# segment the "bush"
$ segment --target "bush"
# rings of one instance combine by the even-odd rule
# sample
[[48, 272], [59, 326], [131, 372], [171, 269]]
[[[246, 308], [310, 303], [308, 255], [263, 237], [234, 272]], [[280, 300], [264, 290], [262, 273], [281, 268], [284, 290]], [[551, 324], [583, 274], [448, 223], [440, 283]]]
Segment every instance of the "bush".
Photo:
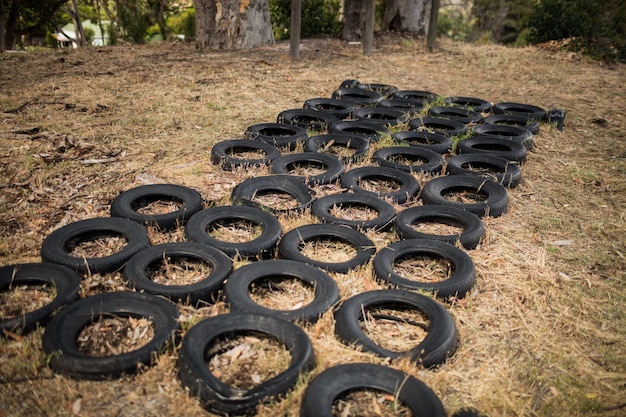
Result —
[[626, 61], [626, 6], [622, 0], [610, 0], [606, 1], [590, 0], [541, 0], [539, 4], [530, 15], [528, 22], [528, 40], [532, 43], [539, 43], [551, 40], [558, 40], [569, 39], [569, 47], [605, 61]]
[[469, 39], [474, 29], [474, 20], [461, 10], [457, 8], [442, 8], [439, 13], [438, 19], [437, 30], [438, 35], [448, 37], [456, 41], [465, 41]]
[[195, 8], [189, 8], [180, 13], [174, 15], [169, 17], [166, 22], [166, 25], [171, 29], [173, 33], [180, 34], [184, 34], [186, 38], [191, 38], [195, 37], [196, 33], [196, 21], [195, 23], [196, 13]]
[[147, 32], [150, 26], [150, 23], [148, 14], [140, 10], [136, 9], [131, 11], [124, 8], [121, 8], [120, 14], [122, 25], [125, 30], [125, 34], [124, 38], [129, 41], [134, 43], [141, 44], [146, 43]]
[[[301, 37], [309, 37], [319, 35], [337, 35], [341, 28], [341, 23], [339, 20], [340, 0], [302, 0]], [[291, 10], [291, 0], [269, 0], [270, 11], [270, 15], [275, 39], [280, 40], [290, 38]]]

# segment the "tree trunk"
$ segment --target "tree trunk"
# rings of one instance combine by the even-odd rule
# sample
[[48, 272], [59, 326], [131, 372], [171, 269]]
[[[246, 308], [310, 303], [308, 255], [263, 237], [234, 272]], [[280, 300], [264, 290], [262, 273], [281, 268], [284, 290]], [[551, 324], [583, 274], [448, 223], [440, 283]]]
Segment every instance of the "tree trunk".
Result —
[[0, 53], [5, 52], [6, 48], [6, 32], [7, 26], [6, 17], [8, 2], [8, 0], [0, 0]]
[[216, 50], [221, 49], [247, 49], [270, 43], [274, 43], [274, 39], [270, 20], [268, 0], [196, 0], [196, 47], [200, 49], [208, 48]]
[[70, 15], [74, 21], [75, 29], [75, 33], [76, 39], [78, 46], [84, 46], [86, 41], [86, 37], [83, 28], [79, 12], [77, 5], [76, 0], [71, 0], [72, 6]]
[[15, 48], [17, 34], [17, 30], [21, 6], [22, 0], [15, 0], [11, 2], [9, 9], [6, 22], [5, 41], [5, 46], [7, 50], [11, 50]]
[[388, 0], [383, 19], [383, 30], [397, 30], [410, 32], [420, 35], [424, 35], [428, 32], [428, 28], [430, 16], [431, 0]]
[[341, 39], [348, 41], [357, 41], [362, 39], [364, 35], [366, 17], [367, 13], [367, 2], [360, 0], [344, 0], [344, 11], [342, 31], [340, 35]]

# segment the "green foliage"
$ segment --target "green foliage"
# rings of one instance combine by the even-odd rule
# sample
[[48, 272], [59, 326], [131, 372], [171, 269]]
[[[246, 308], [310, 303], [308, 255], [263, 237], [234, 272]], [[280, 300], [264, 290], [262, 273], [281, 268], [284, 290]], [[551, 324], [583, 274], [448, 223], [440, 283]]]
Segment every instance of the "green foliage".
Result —
[[173, 33], [180, 34], [184, 34], [186, 38], [191, 38], [195, 37], [196, 29], [196, 13], [195, 8], [190, 8], [171, 16], [166, 20], [166, 25], [171, 29]]
[[570, 48], [590, 55], [604, 61], [626, 61], [626, 4], [621, 0], [610, 0], [606, 1], [592, 0], [541, 0], [528, 19], [529, 39], [530, 43], [539, 43], [554, 40], [570, 39]]
[[437, 30], [438, 36], [443, 36], [448, 37], [456, 41], [465, 41], [469, 39], [474, 29], [475, 20], [458, 8], [442, 8], [439, 13], [438, 19]]
[[[302, 0], [302, 14], [301, 37], [308, 37], [318, 35], [334, 35], [338, 34], [341, 28], [341, 23], [339, 20], [340, 0]], [[290, 35], [289, 29], [291, 18], [291, 0], [269, 0], [270, 14], [275, 40], [289, 39]]]
[[125, 30], [125, 39], [133, 43], [142, 44], [146, 42], [147, 32], [150, 26], [149, 14], [141, 7], [129, 8], [120, 8], [119, 12], [122, 25]]
[[95, 32], [92, 28], [86, 27], [83, 29], [85, 36], [85, 43], [88, 45], [92, 45], [92, 43], [95, 37]]
[[473, 39], [490, 39], [494, 42], [509, 45], [523, 45], [525, 38], [520, 38], [520, 34], [523, 32], [528, 17], [535, 7], [538, 0], [475, 0], [472, 9], [472, 15], [476, 17]]

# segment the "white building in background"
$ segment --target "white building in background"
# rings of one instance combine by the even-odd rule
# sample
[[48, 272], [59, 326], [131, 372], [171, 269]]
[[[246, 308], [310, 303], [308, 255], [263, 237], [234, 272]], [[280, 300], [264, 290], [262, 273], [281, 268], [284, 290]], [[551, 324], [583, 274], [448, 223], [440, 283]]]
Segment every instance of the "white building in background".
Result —
[[[90, 20], [86, 20], [82, 22], [83, 30], [91, 29], [93, 31], [94, 35], [91, 41], [91, 46], [101, 46], [109, 44], [109, 34], [107, 30], [110, 23], [109, 21], [102, 21], [102, 26], [104, 30], [104, 33], [102, 33], [100, 26], [91, 22]], [[76, 39], [76, 30], [73, 23], [69, 23], [62, 27], [60, 31], [56, 34], [56, 38], [61, 47], [70, 47], [77, 48], [78, 46]]]

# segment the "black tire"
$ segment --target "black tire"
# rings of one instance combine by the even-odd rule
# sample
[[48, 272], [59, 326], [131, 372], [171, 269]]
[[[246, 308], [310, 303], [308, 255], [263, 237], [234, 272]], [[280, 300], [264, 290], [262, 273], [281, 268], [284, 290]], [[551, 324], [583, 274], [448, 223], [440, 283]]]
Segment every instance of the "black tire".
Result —
[[[213, 302], [218, 291], [222, 289], [225, 281], [232, 271], [232, 261], [227, 255], [216, 248], [201, 243], [191, 242], [173, 242], [149, 247], [137, 253], [129, 260], [124, 269], [124, 278], [132, 288], [148, 293], [165, 297], [175, 301], [180, 301], [194, 304], [199, 301]], [[168, 285], [155, 282], [151, 279], [153, 266], [171, 258], [189, 258], [206, 262], [210, 267], [210, 273], [200, 281], [187, 285]]]
[[540, 122], [535, 120], [528, 120], [526, 116], [515, 115], [511, 114], [494, 114], [484, 118], [482, 122], [486, 124], [495, 125], [506, 125], [515, 126], [527, 129], [534, 135], [539, 134], [540, 130]]
[[465, 134], [469, 128], [464, 124], [454, 120], [431, 117], [424, 117], [422, 118], [418, 118], [412, 119], [409, 123], [410, 129], [414, 130], [431, 131], [451, 137]]
[[[395, 226], [398, 233], [403, 239], [433, 239], [449, 243], [455, 245], [458, 241], [466, 249], [470, 250], [475, 248], [479, 244], [485, 233], [485, 228], [481, 219], [474, 214], [455, 207], [443, 206], [424, 205], [409, 208], [402, 211], [396, 216], [395, 222]], [[463, 231], [457, 235], [442, 235], [422, 233], [414, 229], [412, 226], [421, 222], [434, 222], [463, 228]]]
[[34, 329], [40, 325], [45, 325], [53, 314], [58, 310], [78, 299], [81, 279], [77, 273], [65, 266], [47, 263], [29, 263], [9, 265], [0, 268], [0, 292], [10, 291], [12, 287], [20, 285], [48, 285], [55, 290], [55, 295], [51, 302], [38, 308], [19, 315], [5, 317], [0, 320], [0, 336], [4, 336], [4, 331], [13, 332], [24, 334]]
[[358, 106], [354, 103], [346, 100], [327, 98], [313, 98], [305, 101], [303, 107], [317, 110], [318, 111], [328, 113], [334, 115], [337, 119], [342, 120], [351, 117], [352, 113]]
[[365, 90], [374, 92], [381, 95], [386, 98], [391, 96], [394, 92], [399, 91], [397, 87], [392, 85], [376, 83], [361, 83], [359, 82], [356, 87], [357, 88]]
[[272, 144], [278, 148], [283, 149], [294, 150], [299, 143], [304, 142], [307, 138], [307, 133], [305, 129], [299, 126], [290, 124], [276, 123], [263, 123], [254, 125], [248, 127], [245, 132], [245, 136], [247, 139], [258, 140]]
[[[119, 377], [123, 374], [131, 374], [137, 371], [138, 365], [150, 365], [157, 353], [163, 351], [173, 340], [178, 330], [178, 312], [174, 304], [166, 299], [155, 295], [133, 292], [110, 292], [87, 297], [68, 306], [50, 321], [43, 334], [42, 341], [43, 351], [50, 356], [50, 367], [56, 372], [78, 379], [100, 380]], [[85, 327], [103, 317], [117, 316], [128, 318], [147, 318], [153, 323], [154, 337], [144, 346], [123, 354], [99, 357], [87, 355], [79, 350], [76, 339]]]
[[501, 102], [493, 105], [492, 109], [495, 114], [507, 114], [525, 117], [527, 121], [534, 120], [540, 122], [546, 121], [547, 117], [547, 112], [543, 108], [536, 106], [522, 103], [508, 102]]
[[408, 120], [408, 114], [400, 110], [396, 109], [377, 106], [379, 107], [366, 107], [358, 109], [353, 112], [353, 115], [356, 119], [366, 121], [372, 122], [388, 126], [393, 126], [406, 123]]
[[[155, 225], [162, 230], [172, 230], [179, 226], [183, 225], [187, 219], [195, 213], [203, 208], [203, 202], [200, 193], [195, 190], [185, 186], [170, 184], [154, 184], [139, 186], [125, 191], [120, 194], [112, 201], [110, 210], [111, 216], [125, 218], [143, 225]], [[163, 214], [151, 215], [141, 214], [138, 210], [156, 201], [178, 201], [182, 203], [181, 207], [177, 210]]]
[[[412, 199], [419, 193], [420, 187], [418, 180], [409, 173], [388, 167], [360, 167], [347, 171], [341, 178], [341, 187], [357, 192], [371, 194], [381, 198], [388, 198], [400, 204], [403, 204]], [[375, 179], [394, 182], [400, 184], [399, 190], [388, 192], [382, 192], [368, 191], [360, 186], [360, 182], [366, 179]]]
[[[432, 179], [426, 183], [422, 190], [421, 197], [424, 204], [432, 204], [450, 206], [460, 208], [475, 214], [480, 217], [489, 216], [494, 217], [498, 217], [503, 214], [508, 210], [508, 194], [506, 189], [501, 185], [490, 180], [473, 176], [457, 175], [450, 175]], [[484, 193], [488, 195], [484, 201], [476, 203], [466, 203], [449, 200], [445, 197], [445, 194], [454, 191], [467, 191], [477, 193]]]
[[339, 89], [348, 88], [358, 88], [360, 84], [360, 81], [355, 79], [346, 79], [341, 82], [339, 86]]
[[354, 135], [360, 135], [366, 138], [371, 142], [377, 142], [383, 137], [381, 136], [390, 134], [389, 129], [384, 125], [377, 123], [359, 120], [351, 120], [347, 121], [341, 121], [330, 124], [329, 133], [340, 133]]
[[392, 98], [397, 98], [402, 99], [409, 100], [415, 103], [422, 108], [428, 103], [435, 101], [440, 96], [437, 94], [429, 91], [417, 90], [400, 90], [392, 93]]
[[291, 109], [280, 112], [277, 118], [277, 123], [290, 124], [296, 125], [305, 129], [318, 131], [327, 129], [330, 124], [339, 120], [335, 115], [326, 112], [308, 108], [303, 108], [301, 109]]
[[333, 417], [333, 405], [336, 399], [346, 393], [363, 389], [379, 390], [394, 396], [394, 401], [399, 401], [411, 409], [413, 417], [443, 417], [447, 415], [439, 398], [426, 384], [414, 377], [396, 369], [381, 365], [364, 363], [350, 363], [328, 368], [311, 380], [304, 394], [300, 411], [300, 417]]
[[378, 93], [358, 88], [341, 88], [334, 91], [332, 94], [331, 98], [335, 99], [339, 99], [349, 101], [355, 103], [359, 106], [373, 106], [375, 105], [384, 99], [384, 96]]
[[478, 135], [460, 141], [457, 146], [457, 151], [461, 154], [483, 154], [495, 156], [511, 161], [520, 163], [524, 163], [527, 159], [528, 150], [525, 146], [512, 140], [494, 136]]
[[[281, 224], [273, 215], [257, 207], [239, 206], [215, 206], [196, 213], [187, 223], [185, 227], [185, 235], [189, 240], [213, 246], [231, 257], [248, 258], [268, 258], [273, 256], [282, 233]], [[209, 226], [234, 220], [241, 220], [249, 222], [261, 227], [261, 234], [252, 240], [241, 242], [233, 242], [216, 239], [208, 233]]]
[[[279, 257], [309, 264], [331, 272], [345, 273], [358, 267], [366, 264], [374, 254], [376, 250], [374, 243], [367, 236], [353, 228], [341, 225], [333, 224], [309, 224], [292, 229], [283, 236], [279, 244]], [[326, 262], [313, 259], [302, 254], [301, 250], [304, 244], [309, 241], [325, 239], [330, 238], [338, 240], [355, 247], [357, 252], [355, 256], [347, 261], [339, 262]]]
[[[290, 390], [299, 380], [300, 374], [311, 370], [315, 365], [314, 351], [310, 339], [302, 329], [293, 323], [270, 316], [244, 313], [231, 313], [206, 319], [193, 326], [184, 336], [178, 360], [178, 377], [183, 386], [187, 387], [192, 395], [199, 398], [201, 405], [210, 412], [222, 415], [237, 415], [250, 414], [258, 404], [272, 399]], [[217, 341], [226, 337], [231, 337], [237, 333], [246, 334], [251, 332], [265, 334], [282, 343], [291, 353], [291, 361], [288, 369], [248, 390], [235, 388], [223, 383], [210, 370], [206, 363], [210, 347]]]
[[397, 142], [427, 149], [442, 155], [450, 152], [453, 145], [453, 141], [450, 137], [445, 135], [423, 131], [401, 131], [393, 134], [393, 139]]
[[[444, 158], [439, 154], [427, 149], [414, 146], [396, 146], [382, 148], [375, 152], [372, 157], [373, 161], [377, 162], [380, 166], [389, 167], [407, 172], [421, 172], [433, 174], [442, 173]], [[409, 164], [401, 164], [393, 161], [400, 157], [412, 162]]]
[[[244, 312], [254, 314], [264, 314], [277, 317], [285, 320], [312, 323], [317, 321], [323, 313], [327, 311], [339, 301], [339, 289], [334, 280], [325, 272], [311, 265], [304, 264], [296, 261], [279, 259], [261, 261], [239, 267], [231, 275], [226, 283], [224, 292], [227, 302], [230, 306], [231, 312]], [[289, 310], [276, 310], [270, 309], [254, 302], [250, 295], [250, 288], [256, 282], [264, 279], [277, 280], [295, 278], [314, 288], [315, 296], [314, 300], [300, 308]]]
[[413, 116], [418, 113], [421, 112], [424, 107], [424, 103], [418, 103], [414, 101], [406, 99], [396, 98], [391, 98], [383, 100], [376, 105], [379, 107], [397, 109], [409, 115], [409, 117]]
[[[343, 193], [339, 194], [332, 194], [316, 199], [311, 206], [311, 213], [326, 223], [339, 224], [349, 226], [359, 230], [369, 230], [386, 231], [392, 226], [395, 215], [395, 210], [393, 206], [387, 202], [373, 195], [362, 193]], [[342, 206], [355, 207], [362, 207], [371, 209], [377, 212], [377, 216], [373, 219], [365, 220], [352, 220], [341, 217], [335, 217], [330, 214], [331, 209]]]
[[[231, 194], [231, 202], [234, 204], [242, 204], [261, 208], [269, 211], [275, 214], [294, 210], [301, 211], [310, 205], [314, 199], [312, 190], [302, 181], [296, 177], [288, 175], [272, 175], [268, 176], [254, 177], [245, 180], [237, 185], [233, 190]], [[285, 209], [271, 207], [255, 202], [256, 196], [273, 192], [279, 192], [288, 194], [294, 197], [297, 203], [293, 208]]]
[[482, 115], [479, 113], [466, 107], [460, 106], [432, 106], [428, 112], [429, 116], [437, 118], [446, 118], [460, 122], [464, 124], [479, 123], [482, 119]]
[[[373, 263], [376, 276], [381, 280], [395, 287], [404, 289], [431, 292], [439, 298], [457, 297], [462, 298], [472, 289], [476, 280], [475, 266], [470, 256], [462, 250], [448, 243], [430, 239], [407, 239], [392, 243], [379, 251], [376, 255]], [[453, 265], [453, 271], [445, 280], [434, 282], [422, 282], [409, 279], [394, 271], [394, 264], [402, 258], [409, 256], [423, 256], [447, 259]]]
[[[211, 150], [211, 162], [216, 165], [225, 170], [231, 171], [240, 168], [268, 166], [270, 162], [280, 156], [280, 151], [273, 145], [269, 143], [257, 140], [243, 139], [231, 139], [222, 141], [214, 145]], [[265, 153], [263, 157], [257, 159], [237, 158], [236, 152], [257, 151]]]
[[[272, 173], [290, 175], [303, 181], [310, 185], [329, 184], [337, 181], [343, 173], [345, 169], [344, 165], [337, 157], [327, 154], [315, 152], [304, 152], [302, 153], [293, 153], [284, 155], [274, 160], [271, 165]], [[320, 174], [309, 176], [299, 176], [291, 174], [292, 170], [299, 165], [305, 165], [323, 167], [324, 171]]]
[[[419, 363], [427, 368], [443, 363], [455, 352], [458, 338], [455, 323], [449, 312], [437, 301], [427, 296], [415, 292], [393, 289], [370, 291], [356, 295], [343, 302], [335, 314], [335, 331], [339, 339], [346, 344], [354, 344], [381, 357], [396, 359], [407, 356], [411, 361]], [[408, 351], [393, 351], [382, 347], [366, 336], [359, 323], [363, 318], [365, 312], [374, 306], [394, 306], [399, 309], [403, 306], [411, 307], [421, 312], [429, 321], [426, 337], [418, 344]]]
[[[42, 261], [66, 266], [81, 274], [92, 273], [105, 273], [117, 271], [137, 252], [149, 246], [150, 242], [147, 231], [142, 225], [128, 219], [112, 217], [113, 218], [95, 218], [78, 221], [59, 228], [48, 235], [43, 242], [41, 249]], [[119, 251], [108, 256], [84, 258], [70, 255], [72, 242], [76, 240], [85, 241], [101, 236], [105, 236], [115, 234], [124, 236], [127, 241], [126, 246]]]
[[492, 104], [488, 101], [483, 99], [471, 97], [457, 96], [452, 97], [448, 97], [444, 98], [444, 101], [449, 104], [458, 106], [469, 107], [474, 111], [480, 113], [487, 113], [491, 112]]
[[354, 150], [354, 153], [349, 157], [342, 157], [341, 161], [345, 164], [358, 162], [364, 158], [370, 146], [369, 140], [365, 136], [350, 134], [337, 133], [335, 134], [329, 134], [313, 136], [309, 137], [305, 142], [304, 147], [305, 151], [312, 152], [319, 152], [324, 153], [324, 150], [332, 145], [341, 146]]
[[472, 127], [475, 135], [484, 136], [490, 136], [512, 140], [525, 146], [527, 150], [532, 150], [534, 146], [534, 135], [527, 129], [521, 127], [506, 125], [497, 125], [483, 124]]
[[521, 180], [521, 169], [517, 164], [510, 161], [493, 155], [474, 153], [452, 156], [447, 160], [446, 173], [453, 175], [471, 175], [490, 179], [506, 187], [513, 188], [517, 186]]

